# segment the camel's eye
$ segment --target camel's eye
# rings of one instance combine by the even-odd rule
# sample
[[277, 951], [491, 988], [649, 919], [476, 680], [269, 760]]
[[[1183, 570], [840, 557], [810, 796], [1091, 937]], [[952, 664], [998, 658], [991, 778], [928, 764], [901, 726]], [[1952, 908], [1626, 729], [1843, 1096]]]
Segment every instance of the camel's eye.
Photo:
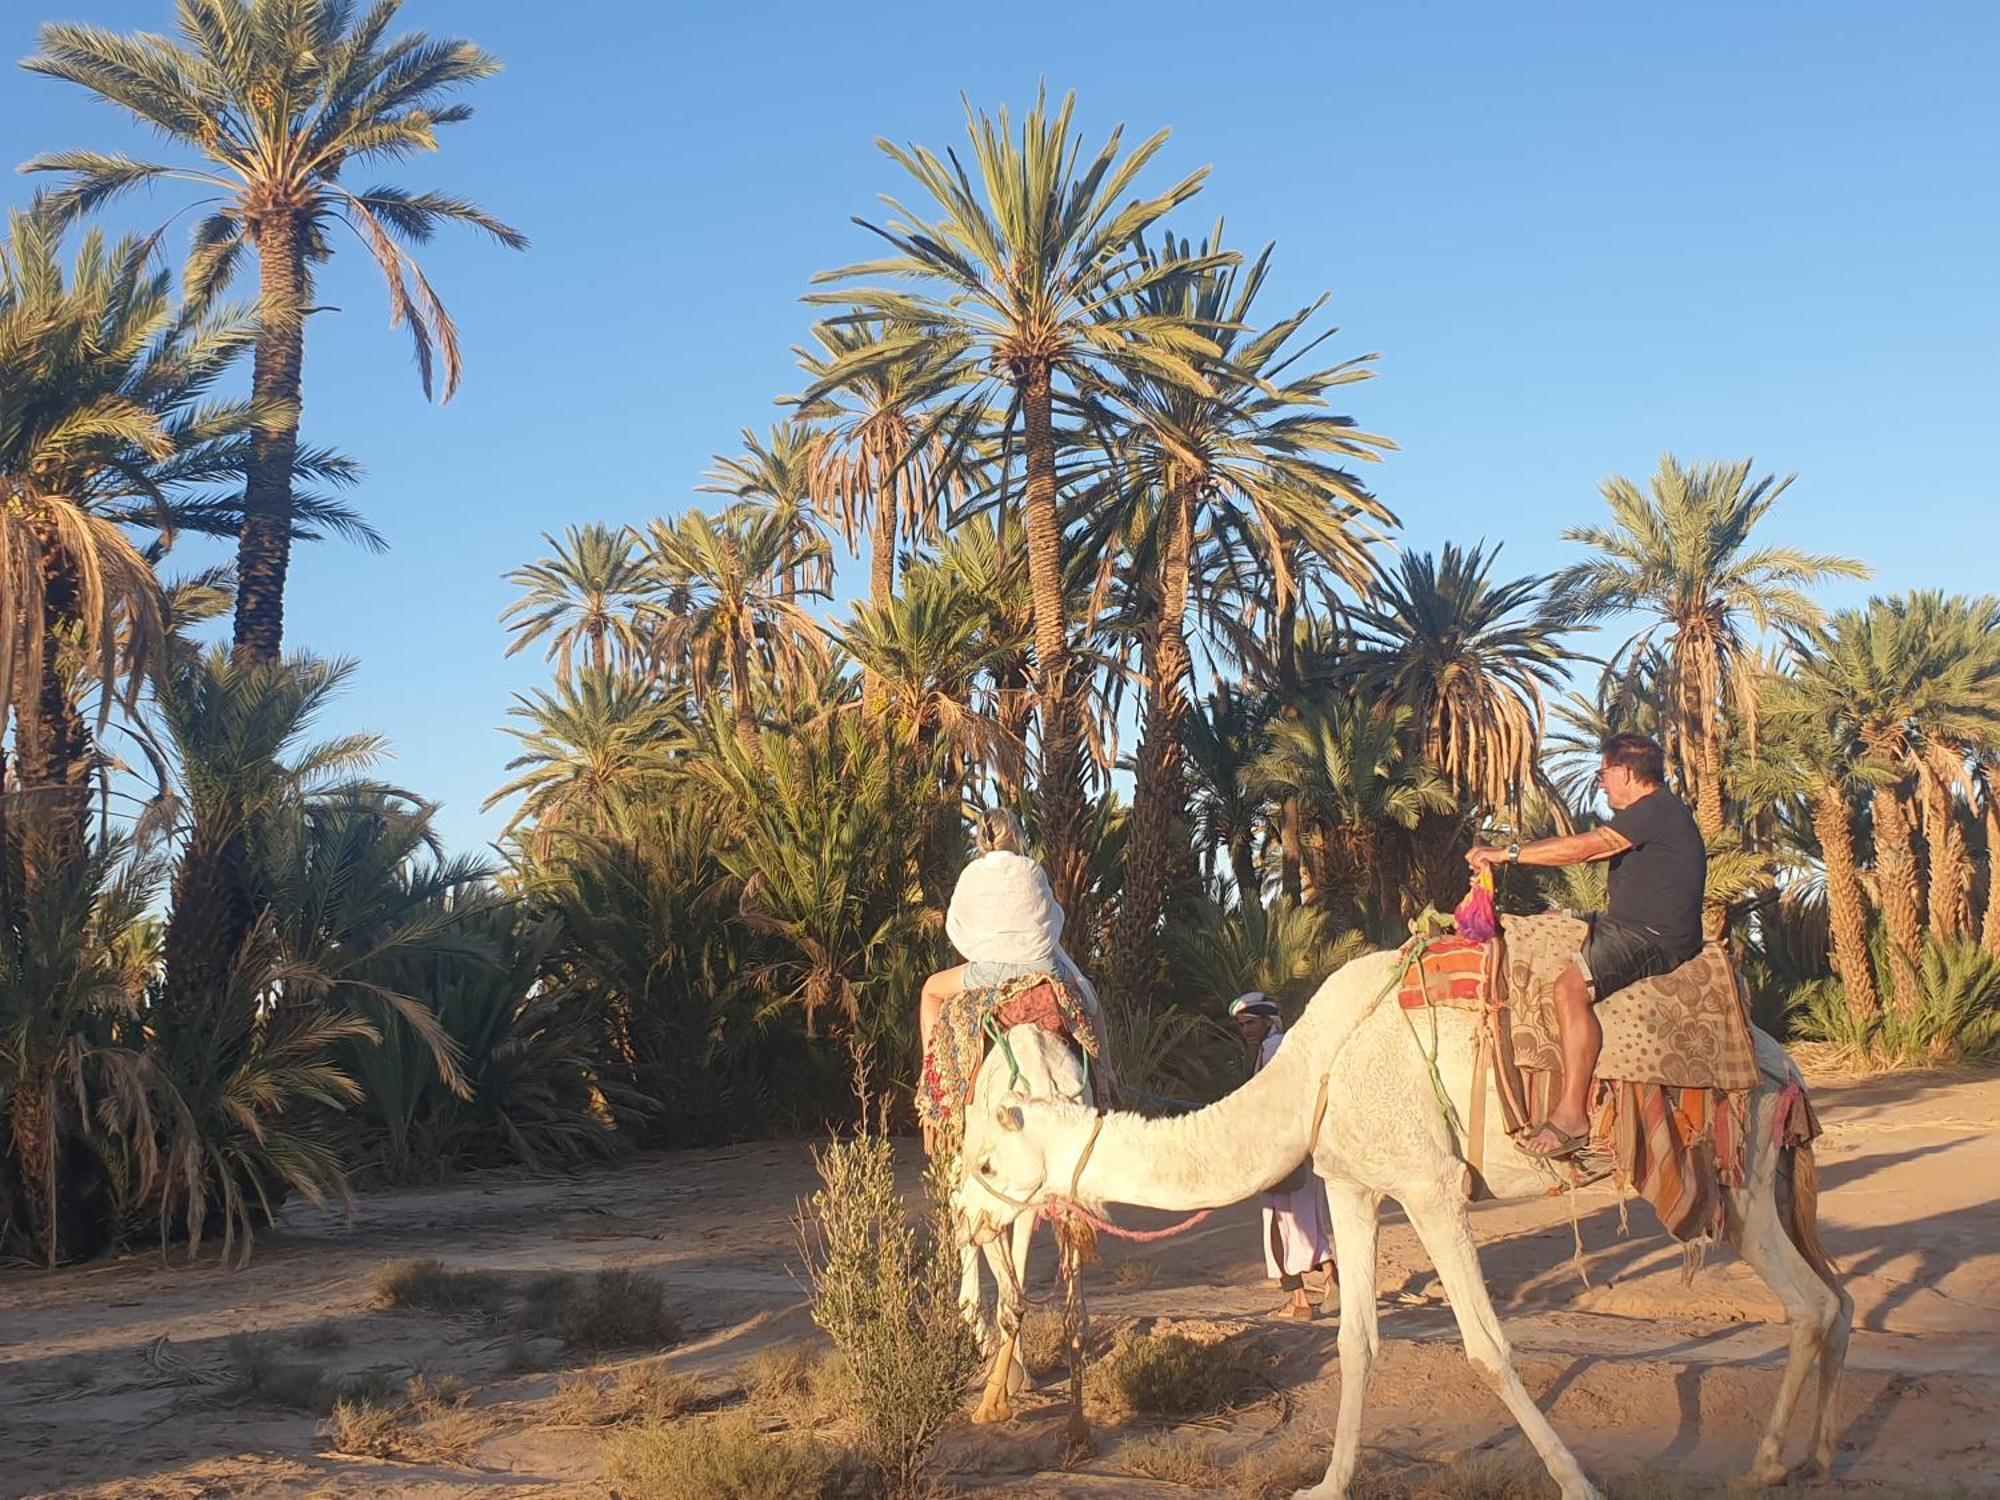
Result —
[[977, 1168], [981, 1176], [989, 1178], [993, 1176], [995, 1169], [993, 1160], [989, 1157], [982, 1160]]

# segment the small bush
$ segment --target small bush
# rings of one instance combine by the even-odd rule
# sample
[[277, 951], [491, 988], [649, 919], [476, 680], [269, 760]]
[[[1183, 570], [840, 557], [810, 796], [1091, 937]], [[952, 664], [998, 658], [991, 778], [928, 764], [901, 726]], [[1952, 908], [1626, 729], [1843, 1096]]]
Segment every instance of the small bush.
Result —
[[666, 1304], [664, 1290], [655, 1279], [629, 1269], [606, 1269], [593, 1274], [560, 1303], [554, 1328], [574, 1350], [597, 1351], [631, 1348], [666, 1348], [683, 1340], [682, 1328]]
[[508, 1302], [505, 1279], [495, 1272], [450, 1269], [436, 1259], [398, 1261], [382, 1268], [374, 1280], [377, 1299], [389, 1306], [448, 1315], [499, 1312]]
[[591, 1427], [621, 1425], [637, 1422], [658, 1426], [697, 1409], [710, 1399], [708, 1390], [697, 1380], [653, 1362], [628, 1366], [609, 1376], [585, 1372], [564, 1377], [559, 1383], [549, 1411], [555, 1425]]
[[1114, 1461], [1129, 1472], [1145, 1477], [1201, 1489], [1221, 1489], [1229, 1473], [1217, 1461], [1209, 1445], [1178, 1437], [1153, 1436], [1128, 1444], [1117, 1453]]
[[[1313, 1486], [1322, 1478], [1331, 1455], [1330, 1444], [1295, 1437], [1282, 1439], [1273, 1446], [1244, 1455], [1229, 1471], [1228, 1489], [1234, 1500], [1288, 1500], [1300, 1490]], [[1359, 1475], [1349, 1493], [1358, 1500], [1388, 1500], [1388, 1496], [1371, 1488], [1366, 1476]]]
[[1109, 1269], [1109, 1280], [1116, 1286], [1127, 1289], [1141, 1289], [1155, 1285], [1159, 1269], [1156, 1261], [1145, 1258], [1135, 1258], [1120, 1261]]
[[1067, 1369], [1067, 1350], [1061, 1314], [1039, 1309], [1025, 1317], [1022, 1324], [1018, 1348], [1021, 1359], [1030, 1377], [1039, 1382]]
[[229, 1338], [226, 1349], [233, 1370], [224, 1394], [234, 1400], [258, 1400], [303, 1410], [319, 1410], [327, 1378], [318, 1366], [282, 1359], [269, 1342], [249, 1335]]
[[435, 1376], [420, 1372], [408, 1382], [407, 1395], [411, 1407], [425, 1417], [435, 1417], [465, 1408], [471, 1401], [471, 1390], [462, 1378], [451, 1374]]
[[298, 1342], [302, 1348], [315, 1352], [328, 1352], [346, 1347], [349, 1338], [342, 1325], [335, 1319], [327, 1318], [316, 1321], [303, 1329], [298, 1336]]
[[352, 1401], [344, 1399], [335, 1402], [325, 1431], [333, 1451], [357, 1456], [396, 1457], [400, 1451], [401, 1424], [395, 1412], [365, 1400]]
[[739, 1415], [718, 1420], [638, 1429], [621, 1435], [611, 1447], [606, 1479], [627, 1500], [816, 1500], [829, 1495], [837, 1467], [834, 1457], [816, 1443], [760, 1436], [749, 1416]]
[[1240, 1337], [1203, 1342], [1178, 1333], [1144, 1336], [1122, 1336], [1103, 1359], [1092, 1365], [1087, 1377], [1089, 1395], [1117, 1413], [1182, 1418], [1209, 1414], [1241, 1404], [1246, 1391], [1264, 1380], [1264, 1363]]
[[836, 1351], [794, 1344], [761, 1351], [743, 1364], [741, 1375], [745, 1390], [755, 1407], [780, 1414], [794, 1427], [817, 1427], [850, 1415], [857, 1406], [858, 1390], [851, 1371]]
[[896, 1185], [893, 1147], [879, 1136], [832, 1144], [816, 1158], [823, 1186], [813, 1197], [801, 1229], [802, 1249], [812, 1279], [814, 1320], [831, 1338], [855, 1380], [863, 1453], [881, 1471], [892, 1495], [915, 1494], [938, 1432], [957, 1410], [963, 1385], [977, 1367], [978, 1346], [957, 1305], [959, 1264], [949, 1227], [945, 1177], [934, 1168], [928, 1179], [928, 1222], [921, 1229], [911, 1223]]

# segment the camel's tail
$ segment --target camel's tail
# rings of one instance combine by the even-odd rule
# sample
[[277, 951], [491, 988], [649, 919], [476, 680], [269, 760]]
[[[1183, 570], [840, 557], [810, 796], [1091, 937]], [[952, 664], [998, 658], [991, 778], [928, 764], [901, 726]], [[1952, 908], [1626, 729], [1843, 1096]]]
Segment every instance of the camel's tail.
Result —
[[1825, 1283], [1837, 1293], [1841, 1291], [1842, 1274], [1832, 1260], [1818, 1234], [1818, 1180], [1815, 1156], [1809, 1143], [1783, 1148], [1782, 1168], [1790, 1180], [1789, 1209], [1785, 1219], [1785, 1230], [1795, 1247]]

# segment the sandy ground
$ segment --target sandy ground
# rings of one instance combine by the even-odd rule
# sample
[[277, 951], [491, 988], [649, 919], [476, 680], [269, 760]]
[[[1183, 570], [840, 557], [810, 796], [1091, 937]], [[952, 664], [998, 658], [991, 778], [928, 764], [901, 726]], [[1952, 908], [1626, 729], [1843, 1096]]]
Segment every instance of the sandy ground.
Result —
[[[51, 1274], [15, 1271], [0, 1276], [0, 1493], [9, 1496], [603, 1496], [602, 1433], [548, 1425], [556, 1371], [510, 1376], [504, 1344], [484, 1324], [374, 1306], [372, 1278], [387, 1261], [421, 1256], [519, 1274], [628, 1265], [658, 1276], [694, 1334], [671, 1358], [687, 1372], [718, 1380], [753, 1350], [812, 1336], [795, 1270], [790, 1216], [814, 1183], [807, 1146], [792, 1142], [650, 1157], [592, 1176], [525, 1181], [510, 1177], [368, 1196], [353, 1222], [305, 1209], [290, 1214], [243, 1272], [139, 1257]], [[1831, 1496], [2000, 1492], [2000, 1077], [1955, 1076], [1820, 1083], [1822, 1203], [1828, 1246], [1850, 1275], [1858, 1324], [1841, 1399], [1843, 1437]], [[1531, 1388], [1590, 1471], [1604, 1477], [1656, 1468], [1717, 1484], [1745, 1468], [1777, 1385], [1785, 1338], [1774, 1299], [1725, 1251], [1682, 1286], [1680, 1253], [1637, 1204], [1624, 1238], [1614, 1202], [1587, 1196], [1580, 1221], [1592, 1287], [1581, 1288], [1570, 1262], [1570, 1216], [1559, 1202], [1482, 1206], [1474, 1212], [1485, 1268]], [[1188, 1319], [1252, 1328], [1270, 1350], [1272, 1390], [1248, 1393], [1241, 1411], [1188, 1428], [1228, 1453], [1325, 1430], [1337, 1388], [1334, 1323], [1269, 1324], [1277, 1292], [1262, 1278], [1253, 1208], [1239, 1207], [1160, 1247], [1112, 1247], [1090, 1286], [1097, 1328]], [[471, 1383], [485, 1436], [462, 1463], [426, 1466], [334, 1456], [310, 1413], [224, 1399], [215, 1383], [232, 1334], [291, 1340], [323, 1319], [337, 1323], [344, 1345], [309, 1357], [333, 1372], [456, 1373]], [[1464, 1360], [1428, 1265], [1408, 1228], [1392, 1213], [1383, 1236], [1384, 1355], [1371, 1390], [1364, 1465], [1473, 1456], [1527, 1462], [1533, 1456]], [[1120, 1472], [1125, 1430], [1099, 1430], [1099, 1456], [1069, 1474], [1055, 1469], [1059, 1407], [1048, 1392], [1010, 1428], [954, 1431], [945, 1442], [946, 1466], [972, 1493], [1150, 1498], [1190, 1492]], [[1153, 1276], [1115, 1270], [1135, 1257], [1153, 1262]], [[1032, 1274], [1046, 1283], [1052, 1256], [1040, 1248]]]

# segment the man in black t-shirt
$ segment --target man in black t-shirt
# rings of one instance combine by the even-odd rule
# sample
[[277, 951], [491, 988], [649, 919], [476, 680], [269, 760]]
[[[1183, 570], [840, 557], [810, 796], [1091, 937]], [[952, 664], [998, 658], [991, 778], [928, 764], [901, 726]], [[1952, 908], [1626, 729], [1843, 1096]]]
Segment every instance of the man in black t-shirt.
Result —
[[1587, 1142], [1589, 1096], [1603, 1035], [1592, 1006], [1599, 1000], [1639, 980], [1671, 970], [1695, 956], [1702, 944], [1701, 914], [1706, 868], [1704, 841], [1687, 807], [1665, 789], [1664, 756], [1658, 744], [1642, 735], [1621, 734], [1604, 741], [1599, 781], [1614, 817], [1586, 833], [1501, 847], [1475, 847], [1467, 856], [1474, 873], [1503, 864], [1555, 867], [1609, 860], [1609, 911], [1589, 917], [1590, 931], [1577, 961], [1563, 972], [1554, 991], [1566, 1071], [1561, 1096], [1549, 1117], [1521, 1143], [1528, 1154], [1551, 1161], [1576, 1154]]

